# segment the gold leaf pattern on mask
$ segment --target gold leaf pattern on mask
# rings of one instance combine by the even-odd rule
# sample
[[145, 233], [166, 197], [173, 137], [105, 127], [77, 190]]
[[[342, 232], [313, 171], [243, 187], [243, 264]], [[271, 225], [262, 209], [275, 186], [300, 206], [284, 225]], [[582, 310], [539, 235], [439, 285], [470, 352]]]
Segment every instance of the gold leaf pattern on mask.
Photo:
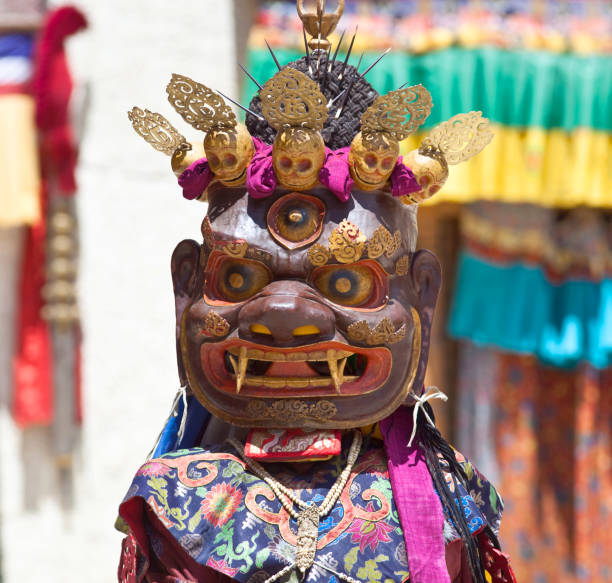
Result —
[[210, 220], [208, 216], [206, 216], [203, 221], [201, 227], [201, 231], [205, 245], [210, 249], [214, 247], [215, 239], [214, 233], [212, 227]]
[[325, 400], [321, 400], [311, 403], [296, 399], [283, 399], [281, 400], [272, 401], [269, 405], [265, 402], [260, 400], [250, 400], [246, 408], [246, 414], [250, 417], [258, 420], [265, 419], [278, 420], [282, 427], [289, 426], [297, 422], [312, 421], [321, 422], [331, 420], [337, 413], [337, 408], [331, 401]]
[[400, 231], [396, 230], [393, 235], [389, 240], [389, 244], [386, 250], [386, 256], [390, 258], [398, 251], [401, 245], [402, 240]]
[[211, 309], [206, 316], [204, 322], [205, 331], [213, 336], [219, 337], [226, 336], [230, 330], [230, 324], [224, 318]]
[[383, 226], [381, 224], [376, 230], [367, 243], [367, 253], [369, 258], [376, 259], [384, 254], [388, 257], [393, 256], [398, 250], [401, 245], [402, 240], [400, 231], [396, 230], [393, 235]]
[[241, 242], [237, 241], [228, 243], [223, 247], [223, 251], [228, 255], [238, 258], [243, 258], [247, 251], [248, 247], [248, 243], [244, 241]]
[[343, 264], [356, 262], [360, 259], [365, 249], [366, 239], [357, 226], [345, 219], [344, 219], [332, 233], [329, 238], [329, 250], [338, 262]]
[[407, 275], [409, 271], [410, 264], [410, 260], [409, 256], [405, 255], [400, 257], [396, 263], [395, 270], [396, 275], [401, 276]]
[[309, 249], [308, 254], [309, 261], [316, 267], [324, 266], [329, 260], [331, 256], [330, 251], [326, 248], [319, 244], [315, 244]]
[[404, 323], [397, 331], [394, 325], [390, 319], [385, 317], [372, 329], [365, 320], [359, 321], [352, 324], [348, 327], [347, 332], [348, 336], [351, 341], [363, 343], [370, 345], [391, 344], [399, 341], [403, 339], [406, 332], [406, 327]]

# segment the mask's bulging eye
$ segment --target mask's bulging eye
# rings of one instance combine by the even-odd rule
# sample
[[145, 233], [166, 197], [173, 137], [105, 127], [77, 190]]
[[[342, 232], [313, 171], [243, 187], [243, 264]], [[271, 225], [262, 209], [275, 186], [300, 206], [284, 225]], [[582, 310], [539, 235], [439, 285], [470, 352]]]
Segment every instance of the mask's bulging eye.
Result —
[[267, 216], [268, 228], [273, 237], [284, 246], [290, 249], [302, 247], [314, 241], [320, 234], [325, 213], [325, 206], [318, 198], [296, 193], [292, 193], [278, 199], [271, 207]]
[[268, 268], [260, 262], [242, 259], [223, 258], [213, 271], [213, 275], [207, 283], [207, 293], [218, 299], [233, 302], [244, 301], [257, 293], [271, 282], [272, 278]]
[[333, 265], [321, 267], [314, 271], [311, 278], [313, 285], [324, 295], [336, 304], [353, 307], [379, 307], [386, 299], [386, 280], [378, 268], [368, 262], [363, 262], [350, 265]]

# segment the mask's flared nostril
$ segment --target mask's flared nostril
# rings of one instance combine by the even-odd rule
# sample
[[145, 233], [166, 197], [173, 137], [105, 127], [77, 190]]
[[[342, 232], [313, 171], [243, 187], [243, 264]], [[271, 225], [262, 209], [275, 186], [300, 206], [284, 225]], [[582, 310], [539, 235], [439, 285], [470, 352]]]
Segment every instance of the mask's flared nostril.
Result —
[[316, 335], [320, 334], [320, 330], [317, 326], [313, 325], [306, 325], [295, 328], [292, 332], [293, 337], [305, 336]]

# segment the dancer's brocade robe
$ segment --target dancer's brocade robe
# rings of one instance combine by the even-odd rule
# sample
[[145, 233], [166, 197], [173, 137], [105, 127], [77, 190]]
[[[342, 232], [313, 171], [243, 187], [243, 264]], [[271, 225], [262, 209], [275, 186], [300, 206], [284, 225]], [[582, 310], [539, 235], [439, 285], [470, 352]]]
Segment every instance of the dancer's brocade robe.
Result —
[[[121, 517], [129, 528], [129, 536], [124, 540], [119, 581], [177, 582], [182, 581], [239, 581], [245, 583], [261, 583], [294, 561], [297, 525], [265, 482], [251, 472], [232, 447], [226, 444], [215, 448], [183, 450], [150, 461], [140, 468], [120, 508]], [[339, 573], [358, 581], [389, 583], [408, 581], [410, 577], [402, 527], [394, 501], [385, 451], [381, 442], [370, 440], [365, 443], [344, 490], [331, 511], [320, 523], [315, 564], [307, 573], [304, 581], [322, 583], [340, 583]], [[273, 476], [296, 491], [303, 501], [320, 505], [347, 462], [344, 453], [327, 461], [308, 464], [265, 464]], [[469, 478], [468, 489], [457, 485], [456, 503], [461, 504], [470, 530], [475, 537], [488, 526], [497, 532], [503, 504], [494, 489], [466, 460], [458, 456]], [[463, 583], [471, 580], [461, 541], [445, 510], [444, 536], [450, 581]], [[280, 581], [299, 581], [296, 571]], [[343, 451], [349, 450], [345, 439]]]

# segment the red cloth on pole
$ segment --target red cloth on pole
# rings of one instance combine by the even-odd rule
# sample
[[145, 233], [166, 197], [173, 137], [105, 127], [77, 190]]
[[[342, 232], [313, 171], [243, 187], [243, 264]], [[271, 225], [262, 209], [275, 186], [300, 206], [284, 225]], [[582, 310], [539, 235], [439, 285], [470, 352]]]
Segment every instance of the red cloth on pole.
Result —
[[[53, 418], [53, 391], [51, 341], [49, 327], [40, 315], [43, 306], [42, 289], [45, 282], [45, 245], [47, 200], [49, 188], [65, 196], [71, 196], [76, 192], [75, 171], [77, 148], [69, 121], [69, 101], [73, 86], [64, 50], [64, 43], [67, 37], [85, 27], [86, 21], [83, 15], [73, 7], [64, 7], [49, 13], [39, 36], [36, 49], [32, 87], [36, 103], [36, 123], [39, 133], [42, 180], [41, 199], [41, 220], [27, 231], [20, 279], [14, 381], [13, 414], [17, 423], [23, 427], [35, 424], [49, 424]], [[80, 403], [80, 394], [74, 397]], [[77, 393], [81, 390], [77, 381]]]

